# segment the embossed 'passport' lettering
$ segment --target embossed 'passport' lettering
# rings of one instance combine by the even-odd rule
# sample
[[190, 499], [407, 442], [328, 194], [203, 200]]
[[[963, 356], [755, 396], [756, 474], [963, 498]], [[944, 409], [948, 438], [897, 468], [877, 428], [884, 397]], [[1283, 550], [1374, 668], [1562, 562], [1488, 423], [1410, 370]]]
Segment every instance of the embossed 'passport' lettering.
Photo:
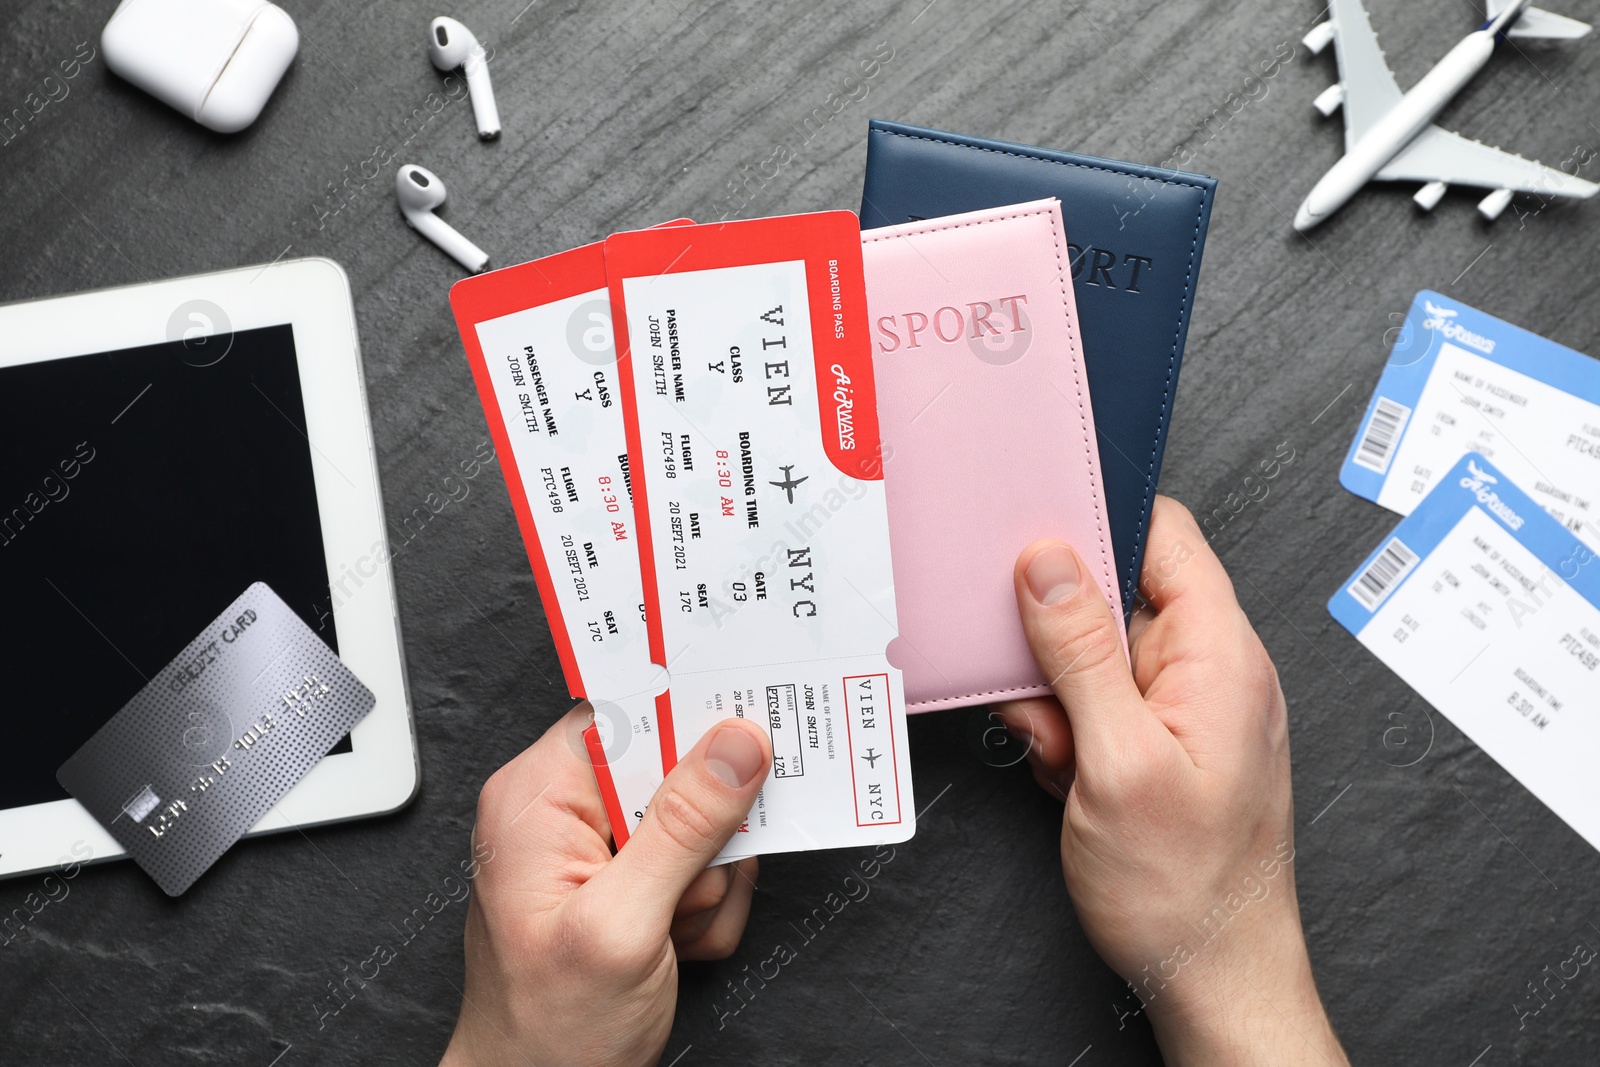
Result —
[[930, 312], [915, 310], [878, 317], [875, 322], [876, 344], [879, 350], [886, 353], [899, 350], [903, 344], [907, 349], [918, 349], [929, 336], [945, 343], [954, 343], [964, 339], [977, 340], [1027, 331], [1027, 319], [1021, 309], [1028, 301], [1027, 294], [1015, 294], [992, 300], [979, 300], [956, 305], [944, 305]]
[[[1119, 253], [1113, 250], [1093, 246], [1083, 247], [1068, 241], [1067, 246], [1073, 281], [1083, 280], [1086, 284], [1121, 290], [1136, 294], [1140, 293], [1141, 274], [1146, 281], [1154, 264], [1153, 257], [1129, 253]], [[1121, 286], [1115, 278], [1123, 279]]]

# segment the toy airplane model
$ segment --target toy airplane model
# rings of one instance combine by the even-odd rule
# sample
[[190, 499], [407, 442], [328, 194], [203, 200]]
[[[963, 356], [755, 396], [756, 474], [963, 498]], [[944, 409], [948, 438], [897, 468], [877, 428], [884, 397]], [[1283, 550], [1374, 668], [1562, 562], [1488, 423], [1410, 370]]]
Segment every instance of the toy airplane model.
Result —
[[1433, 124], [1432, 120], [1487, 62], [1496, 45], [1508, 37], [1573, 39], [1591, 32], [1588, 24], [1530, 6], [1530, 0], [1488, 0], [1488, 22], [1460, 42], [1409, 91], [1402, 93], [1388, 67], [1360, 0], [1331, 0], [1329, 19], [1316, 25], [1302, 41], [1315, 54], [1334, 41], [1341, 81], [1318, 96], [1314, 105], [1326, 117], [1342, 106], [1345, 120], [1345, 155], [1314, 187], [1298, 210], [1293, 225], [1299, 231], [1308, 230], [1341, 208], [1368, 180], [1424, 182], [1413, 199], [1424, 210], [1432, 210], [1451, 183], [1493, 190], [1478, 204], [1479, 213], [1491, 221], [1504, 211], [1515, 191], [1585, 199], [1597, 194], [1600, 185], [1463, 137]]

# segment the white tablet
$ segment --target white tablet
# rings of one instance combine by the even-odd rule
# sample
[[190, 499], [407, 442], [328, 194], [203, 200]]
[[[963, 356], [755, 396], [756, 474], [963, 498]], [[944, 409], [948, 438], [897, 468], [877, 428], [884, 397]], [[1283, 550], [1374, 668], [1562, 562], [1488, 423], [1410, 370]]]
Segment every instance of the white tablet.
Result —
[[252, 831], [262, 833], [388, 812], [406, 804], [418, 787], [418, 763], [380, 492], [348, 279], [334, 261], [309, 259], [0, 306], [0, 666], [5, 737], [0, 746], [0, 877], [123, 854], [113, 838], [56, 783], [55, 770], [249, 584], [267, 582], [377, 695], [374, 709]]

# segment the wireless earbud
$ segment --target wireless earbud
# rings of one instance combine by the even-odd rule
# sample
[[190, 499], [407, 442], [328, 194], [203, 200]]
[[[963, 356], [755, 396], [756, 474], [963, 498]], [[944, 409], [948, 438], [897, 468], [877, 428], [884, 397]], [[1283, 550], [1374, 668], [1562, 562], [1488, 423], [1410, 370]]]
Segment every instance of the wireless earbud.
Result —
[[446, 71], [463, 68], [480, 136], [484, 140], [497, 138], [502, 130], [487, 67], [486, 51], [462, 23], [450, 17], [436, 17], [430, 25], [428, 44], [430, 59], [437, 68]]
[[396, 194], [402, 211], [409, 225], [450, 255], [474, 274], [483, 271], [488, 263], [489, 255], [433, 213], [446, 202], [446, 190], [439, 178], [430, 171], [417, 165], [409, 164], [399, 167], [395, 182]]

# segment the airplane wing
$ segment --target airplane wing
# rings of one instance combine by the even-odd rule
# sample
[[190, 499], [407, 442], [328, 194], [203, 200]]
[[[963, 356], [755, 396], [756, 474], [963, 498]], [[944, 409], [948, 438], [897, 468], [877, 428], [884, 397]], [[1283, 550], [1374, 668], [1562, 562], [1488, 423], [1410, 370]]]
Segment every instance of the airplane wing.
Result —
[[1539, 163], [1469, 139], [1433, 124], [1423, 131], [1375, 176], [1378, 180], [1436, 182], [1553, 196], [1588, 198], [1600, 191], [1600, 186]]
[[1332, 23], [1341, 84], [1343, 88], [1343, 110], [1345, 122], [1345, 142], [1347, 151], [1401, 99], [1402, 93], [1391, 72], [1360, 0], [1331, 0], [1328, 19]]

